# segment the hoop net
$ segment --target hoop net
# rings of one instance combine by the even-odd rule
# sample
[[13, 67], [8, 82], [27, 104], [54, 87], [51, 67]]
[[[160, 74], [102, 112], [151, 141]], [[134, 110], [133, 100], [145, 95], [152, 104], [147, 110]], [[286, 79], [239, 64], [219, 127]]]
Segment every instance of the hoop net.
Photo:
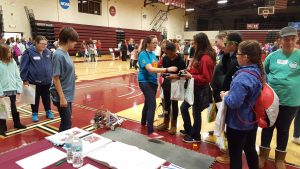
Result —
[[268, 17], [268, 14], [262, 14], [265, 19]]
[[262, 15], [265, 19], [267, 18], [269, 14], [269, 10], [263, 10]]

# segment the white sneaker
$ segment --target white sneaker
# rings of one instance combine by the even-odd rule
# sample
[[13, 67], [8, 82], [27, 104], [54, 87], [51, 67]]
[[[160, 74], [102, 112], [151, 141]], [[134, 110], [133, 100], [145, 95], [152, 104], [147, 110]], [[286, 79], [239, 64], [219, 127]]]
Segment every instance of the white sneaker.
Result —
[[300, 145], [300, 137], [296, 138], [294, 137], [292, 141], [294, 143]]

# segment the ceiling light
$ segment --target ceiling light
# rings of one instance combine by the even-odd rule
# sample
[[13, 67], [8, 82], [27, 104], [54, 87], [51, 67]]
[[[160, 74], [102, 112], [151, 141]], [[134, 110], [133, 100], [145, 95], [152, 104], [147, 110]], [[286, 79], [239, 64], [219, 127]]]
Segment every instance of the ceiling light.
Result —
[[186, 10], [187, 12], [192, 11], [194, 11], [194, 8], [187, 8]]
[[220, 4], [224, 4], [228, 2], [227, 0], [218, 0], [218, 2], [216, 3]]

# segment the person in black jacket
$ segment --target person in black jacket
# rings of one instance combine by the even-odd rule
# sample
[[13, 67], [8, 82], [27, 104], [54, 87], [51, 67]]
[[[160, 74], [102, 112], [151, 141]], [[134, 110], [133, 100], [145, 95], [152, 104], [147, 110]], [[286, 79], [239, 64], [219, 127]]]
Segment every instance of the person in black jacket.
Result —
[[[242, 37], [240, 33], [238, 32], [232, 32], [227, 34], [226, 38], [224, 38], [226, 36], [224, 35], [220, 35], [220, 37], [223, 36], [224, 43], [224, 47], [220, 53], [221, 54], [220, 58], [221, 58], [220, 62], [215, 68], [213, 78], [211, 85], [212, 89], [212, 95], [217, 105], [219, 105], [221, 101], [220, 94], [221, 91], [227, 91], [230, 89], [230, 85], [232, 80], [232, 77], [236, 71], [237, 71], [239, 66], [237, 61], [236, 54], [238, 49], [238, 45], [242, 42]], [[216, 158], [217, 161], [224, 164], [229, 164], [230, 160], [229, 157], [228, 152], [229, 151], [225, 150], [225, 154]], [[212, 134], [214, 133], [209, 133]]]
[[126, 61], [127, 55], [127, 46], [125, 40], [123, 40], [121, 44], [121, 49], [122, 57], [122, 61]]
[[242, 42], [242, 37], [240, 33], [238, 32], [232, 32], [228, 34], [227, 37], [225, 44], [225, 48], [228, 53], [224, 54], [224, 55], [221, 62], [222, 62], [222, 65], [223, 71], [225, 74], [224, 81], [222, 87], [222, 91], [227, 91], [230, 89], [230, 85], [232, 80], [232, 77], [236, 71], [237, 71], [239, 66], [237, 60], [236, 55], [239, 43]]

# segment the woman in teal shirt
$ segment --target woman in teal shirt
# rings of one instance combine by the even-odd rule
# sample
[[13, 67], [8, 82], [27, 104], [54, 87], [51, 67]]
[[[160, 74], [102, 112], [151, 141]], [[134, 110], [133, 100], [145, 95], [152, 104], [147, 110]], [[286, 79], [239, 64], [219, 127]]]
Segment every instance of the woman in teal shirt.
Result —
[[277, 146], [275, 152], [275, 157], [276, 169], [285, 169], [285, 165], [284, 162], [286, 154], [286, 149], [288, 141], [289, 133], [289, 129], [292, 121], [300, 105], [300, 91], [298, 88], [300, 85], [300, 50], [296, 48], [296, 43], [298, 39], [298, 34], [296, 29], [291, 27], [286, 27], [280, 30], [280, 39], [282, 48], [270, 54], [265, 60], [264, 65], [269, 85], [274, 89], [279, 98], [280, 104], [278, 117], [273, 127], [262, 129], [261, 144], [260, 149], [259, 164], [259, 168], [263, 168], [265, 163], [268, 158], [270, 150], [270, 143], [272, 139], [274, 129], [277, 128]]
[[149, 36], [144, 39], [143, 44], [142, 50], [139, 55], [138, 61], [140, 68], [138, 74], [138, 79], [139, 85], [144, 95], [145, 99], [144, 106], [142, 112], [142, 116], [141, 123], [144, 127], [145, 126], [147, 125], [148, 131], [148, 138], [151, 139], [158, 139], [163, 137], [154, 132], [153, 123], [154, 119], [154, 115], [156, 107], [156, 93], [158, 84], [157, 81], [157, 73], [177, 72], [177, 67], [162, 68], [158, 68], [158, 61], [153, 51], [155, 50], [158, 43], [156, 36]]
[[[14, 123], [14, 127], [18, 129], [23, 129], [27, 128], [20, 122], [19, 112], [17, 112], [16, 101], [16, 95], [21, 93], [22, 91], [22, 79], [21, 81], [19, 70], [16, 63], [13, 59], [12, 56], [12, 52], [10, 48], [8, 46], [4, 45], [0, 45], [0, 94], [0, 98], [6, 97], [10, 97], [11, 111]], [[4, 119], [0, 119], [0, 135], [6, 136], [4, 135], [7, 130], [6, 120]]]

